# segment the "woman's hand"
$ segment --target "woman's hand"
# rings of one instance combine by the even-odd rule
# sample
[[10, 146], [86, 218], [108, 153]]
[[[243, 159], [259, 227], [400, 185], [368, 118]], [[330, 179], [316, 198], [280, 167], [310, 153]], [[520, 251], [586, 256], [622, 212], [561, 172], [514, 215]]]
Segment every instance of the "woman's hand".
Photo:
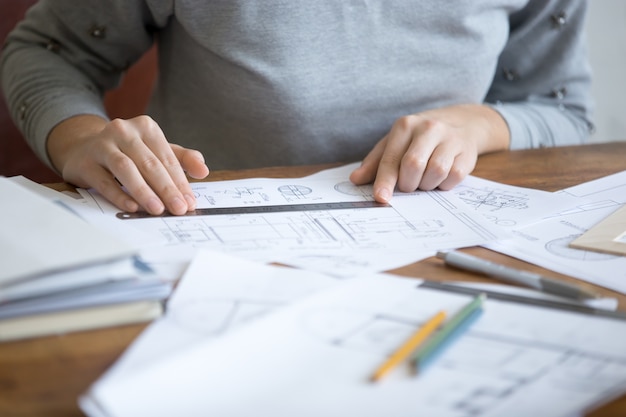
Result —
[[185, 174], [198, 179], [206, 177], [209, 171], [200, 152], [169, 143], [157, 123], [148, 116], [140, 116], [126, 120], [117, 119], [109, 122], [96, 116], [84, 115], [71, 118], [57, 125], [49, 136], [47, 146], [51, 160], [65, 181], [84, 188], [93, 188], [123, 211], [134, 212], [141, 208], [154, 215], [161, 214], [166, 210], [173, 214], [180, 215], [196, 208], [196, 200]]
[[403, 192], [411, 192], [416, 190], [451, 189], [473, 171], [479, 154], [507, 149], [509, 145], [509, 132], [505, 121], [494, 109], [483, 105], [458, 105], [428, 111], [403, 117], [396, 121], [389, 132], [364, 159], [360, 167], [353, 171], [350, 178], [353, 183], [360, 185], [374, 182], [373, 191], [375, 199], [380, 202], [389, 202], [395, 188]]

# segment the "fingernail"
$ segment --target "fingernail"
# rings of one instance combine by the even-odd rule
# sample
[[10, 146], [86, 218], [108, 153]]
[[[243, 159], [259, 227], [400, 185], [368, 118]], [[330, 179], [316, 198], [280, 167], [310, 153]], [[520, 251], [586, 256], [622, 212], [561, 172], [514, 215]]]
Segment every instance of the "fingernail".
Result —
[[171, 201], [170, 205], [172, 208], [172, 212], [176, 214], [181, 214], [187, 211], [187, 204], [181, 199], [177, 197]]
[[196, 201], [195, 197], [189, 194], [185, 194], [184, 196], [186, 201], [187, 201], [188, 210], [191, 211], [191, 210], [195, 210], [196, 206]]
[[378, 196], [379, 200], [381, 200], [384, 202], [388, 202], [390, 199], [392, 194], [391, 193], [388, 189], [385, 188], [378, 190], [379, 191], [375, 194]]
[[147, 208], [147, 210], [152, 214], [161, 214], [165, 208], [160, 200], [156, 198], [153, 198], [148, 201]]

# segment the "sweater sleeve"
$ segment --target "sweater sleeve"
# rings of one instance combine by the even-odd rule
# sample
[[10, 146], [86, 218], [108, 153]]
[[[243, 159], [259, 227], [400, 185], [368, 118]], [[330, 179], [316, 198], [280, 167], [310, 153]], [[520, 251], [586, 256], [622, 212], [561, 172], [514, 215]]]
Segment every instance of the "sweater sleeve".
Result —
[[526, 8], [510, 16], [510, 35], [509, 40], [499, 60], [497, 73], [485, 100], [503, 116], [508, 125], [511, 137], [510, 149], [518, 149], [580, 144], [585, 143], [594, 128], [591, 119], [593, 108], [591, 93], [591, 72], [586, 50], [584, 31], [587, 3], [582, 0], [531, 0]]
[[46, 151], [46, 142], [49, 132], [60, 122], [75, 115], [90, 114], [107, 118], [103, 103], [104, 91], [117, 87], [126, 69], [151, 47], [153, 39], [153, 28], [167, 20], [168, 11], [167, 2], [160, 2], [159, 10], [151, 9], [147, 2], [131, 0], [101, 1], [41, 0], [28, 10], [25, 18], [8, 36], [4, 46], [0, 63], [0, 75], [3, 89], [12, 117], [32, 148], [43, 161], [52, 166]]

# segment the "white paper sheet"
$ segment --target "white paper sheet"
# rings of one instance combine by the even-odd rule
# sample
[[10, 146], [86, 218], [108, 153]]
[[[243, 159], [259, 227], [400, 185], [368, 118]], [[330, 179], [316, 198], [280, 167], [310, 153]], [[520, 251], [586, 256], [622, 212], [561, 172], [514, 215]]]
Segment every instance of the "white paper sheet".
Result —
[[[268, 212], [222, 215], [205, 215], [119, 220], [116, 229], [121, 233], [126, 229], [137, 229], [157, 237], [152, 242], [167, 242], [159, 247], [145, 248], [142, 254], [143, 259], [162, 258], [166, 255], [160, 248], [184, 247], [184, 251], [204, 248], [223, 251], [254, 260], [266, 262], [278, 262], [340, 276], [350, 276], [367, 272], [393, 269], [433, 255], [438, 249], [471, 246], [507, 236], [506, 231], [477, 214], [470, 212], [465, 203], [451, 192], [434, 191], [430, 192], [396, 193], [389, 207], [283, 212]], [[242, 180], [192, 183], [198, 201], [198, 209], [323, 203], [372, 201], [371, 186], [356, 186], [348, 181], [345, 167], [341, 167], [304, 178], [278, 179], [259, 178]], [[113, 218], [119, 211], [95, 193], [91, 192], [91, 199], [106, 218]], [[98, 218], [91, 216], [88, 220], [98, 222]], [[150, 255], [156, 251], [160, 256]]]
[[514, 238], [488, 243], [485, 247], [570, 276], [626, 294], [626, 257], [583, 250], [569, 247], [569, 243], [617, 209], [626, 202], [626, 170], [612, 175], [562, 190], [561, 193], [580, 199], [580, 203], [568, 209], [532, 225], [511, 230]]
[[184, 415], [188, 417], [214, 415], [223, 417], [249, 415], [293, 416], [406, 416], [425, 415], [443, 417], [541, 416], [546, 417], [569, 416], [626, 389], [626, 321], [488, 300], [482, 316], [417, 378], [410, 375], [402, 366], [376, 385], [367, 380], [384, 358], [430, 316], [442, 308], [451, 313], [469, 301], [466, 296], [419, 288], [415, 280], [376, 276], [347, 281], [315, 294], [217, 339], [201, 342], [123, 377], [102, 379], [94, 384], [82, 404], [90, 416], [127, 417], [141, 415], [159, 416]]
[[172, 283], [161, 279], [152, 271], [136, 259], [128, 258], [106, 264], [60, 272], [2, 288], [0, 292], [0, 320], [11, 318], [69, 310], [137, 301], [166, 299], [172, 292]]
[[199, 250], [166, 305], [166, 315], [150, 325], [106, 374], [103, 378], [122, 377], [155, 361], [189, 348], [193, 345], [225, 334], [260, 317], [271, 313], [290, 303], [338, 284], [338, 280], [327, 275], [304, 270], [262, 264], [215, 251]]
[[2, 230], [0, 237], [0, 251], [3, 255], [2, 269], [0, 267], [0, 284], [7, 284], [28, 278], [65, 269], [74, 268], [117, 259], [134, 254], [138, 249], [107, 233], [77, 217], [64, 207], [46, 199], [8, 178], [0, 177], [0, 193], [3, 197], [0, 207], [0, 223]]
[[508, 230], [528, 225], [541, 220], [546, 217], [560, 212], [584, 201], [584, 198], [578, 197], [564, 193], [554, 193], [528, 188], [512, 186], [488, 180], [470, 175], [452, 190], [456, 196], [466, 203], [471, 210], [482, 214], [488, 221]]
[[0, 294], [0, 311], [4, 304], [30, 298], [37, 298], [55, 293], [64, 292], [106, 283], [131, 279], [149, 281], [153, 280], [159, 282], [160, 278], [134, 257], [128, 257], [122, 259], [99, 263], [76, 269], [63, 270], [55, 273], [51, 273], [33, 280], [21, 281], [12, 285], [4, 285]]

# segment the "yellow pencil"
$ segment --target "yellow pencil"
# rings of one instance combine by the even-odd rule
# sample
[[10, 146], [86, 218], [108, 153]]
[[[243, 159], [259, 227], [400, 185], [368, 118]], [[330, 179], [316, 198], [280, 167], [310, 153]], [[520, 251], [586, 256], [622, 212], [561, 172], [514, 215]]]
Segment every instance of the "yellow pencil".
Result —
[[371, 382], [376, 382], [392, 369], [405, 359], [429, 336], [434, 332], [445, 319], [446, 315], [445, 311], [440, 311], [431, 318], [421, 327], [385, 361], [373, 374], [370, 378]]

